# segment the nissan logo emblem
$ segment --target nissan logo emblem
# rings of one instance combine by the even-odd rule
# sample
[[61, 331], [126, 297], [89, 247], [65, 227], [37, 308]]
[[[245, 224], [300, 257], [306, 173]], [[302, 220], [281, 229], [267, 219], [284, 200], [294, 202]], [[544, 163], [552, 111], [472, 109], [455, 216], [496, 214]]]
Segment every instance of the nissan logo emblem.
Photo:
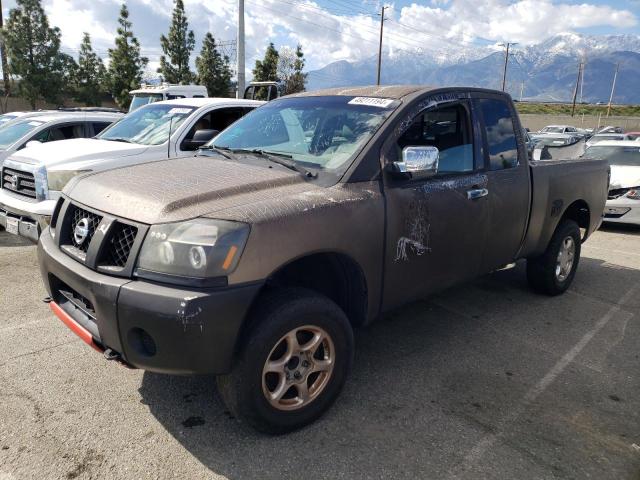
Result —
[[17, 190], [19, 186], [19, 178], [17, 175], [13, 175], [11, 178], [11, 185], [12, 189]]
[[86, 239], [89, 233], [89, 220], [86, 218], [82, 218], [76, 225], [74, 231], [74, 240], [78, 246], [82, 245]]

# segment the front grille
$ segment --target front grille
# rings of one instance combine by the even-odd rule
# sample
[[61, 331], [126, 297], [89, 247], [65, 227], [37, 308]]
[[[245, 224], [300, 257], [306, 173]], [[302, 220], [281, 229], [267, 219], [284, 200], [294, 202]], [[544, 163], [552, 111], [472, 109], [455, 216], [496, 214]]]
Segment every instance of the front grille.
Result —
[[93, 270], [110, 275], [129, 278], [133, 275], [134, 263], [129, 260], [136, 258], [141, 243], [135, 240], [144, 238], [149, 228], [145, 225], [123, 219], [115, 218], [110, 215], [92, 211], [63, 197], [60, 207], [56, 207], [57, 213], [52, 220], [55, 224], [56, 237], [60, 249], [68, 255]]
[[[73, 246], [86, 254], [94, 234], [102, 219], [101, 216], [83, 209], [76, 206], [71, 206], [72, 213], [71, 221], [70, 238]], [[87, 227], [87, 233], [83, 236], [80, 231], [76, 232], [76, 228], [81, 222], [83, 222], [82, 227]]]
[[36, 199], [35, 177], [33, 173], [25, 172], [5, 167], [2, 170], [2, 188], [30, 198]]
[[108, 238], [108, 244], [105, 248], [103, 259], [100, 263], [105, 266], [113, 266], [123, 268], [126, 264], [136, 237], [138, 230], [136, 227], [123, 223], [117, 222], [112, 228], [111, 232]]
[[626, 194], [630, 189], [628, 188], [622, 188], [618, 189], [615, 189], [609, 190], [608, 195], [608, 199], [611, 200], [616, 199]]

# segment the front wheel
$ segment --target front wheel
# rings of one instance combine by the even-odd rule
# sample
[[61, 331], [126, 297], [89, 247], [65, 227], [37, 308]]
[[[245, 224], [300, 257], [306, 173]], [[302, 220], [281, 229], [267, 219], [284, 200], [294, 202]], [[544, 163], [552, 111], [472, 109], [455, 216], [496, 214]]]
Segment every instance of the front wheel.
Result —
[[581, 239], [579, 226], [573, 220], [564, 220], [558, 226], [552, 237], [546, 250], [541, 256], [527, 259], [527, 277], [530, 285], [535, 291], [549, 295], [559, 295], [568, 289], [572, 282], [579, 262], [581, 249]]
[[249, 337], [241, 351], [237, 362], [230, 374], [218, 377], [219, 390], [228, 408], [240, 420], [265, 433], [279, 434], [297, 429], [315, 420], [329, 408], [340, 392], [350, 369], [353, 357], [353, 332], [344, 312], [330, 299], [311, 291], [299, 289], [286, 289], [266, 295], [254, 311]]

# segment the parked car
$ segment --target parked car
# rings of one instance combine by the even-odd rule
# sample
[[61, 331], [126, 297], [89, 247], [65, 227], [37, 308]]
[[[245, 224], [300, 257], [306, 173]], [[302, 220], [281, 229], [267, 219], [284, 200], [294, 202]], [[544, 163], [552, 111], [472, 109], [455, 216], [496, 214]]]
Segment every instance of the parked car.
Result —
[[591, 158], [608, 160], [611, 170], [611, 177], [607, 202], [604, 211], [604, 220], [608, 222], [633, 224], [640, 225], [640, 146], [638, 141], [608, 141], [599, 143], [587, 149], [584, 156]]
[[[80, 174], [170, 157], [181, 157], [193, 155], [194, 151], [208, 142], [220, 131], [264, 102], [219, 98], [187, 98], [150, 104], [133, 111], [94, 138], [68, 140], [26, 149], [8, 158], [3, 168], [4, 181], [0, 190], [0, 225], [8, 224], [7, 230], [37, 242], [41, 230], [47, 225], [61, 190], [70, 179]], [[0, 129], [0, 143], [4, 131]]]
[[628, 140], [640, 140], [640, 132], [635, 132], [626, 132], [626, 136], [628, 137]]
[[129, 93], [132, 97], [129, 109], [130, 112], [144, 105], [156, 102], [170, 100], [186, 98], [205, 98], [209, 96], [205, 86], [197, 85], [181, 85], [162, 83], [158, 85], [150, 85], [144, 84], [138, 89], [133, 90]]
[[115, 121], [122, 117], [122, 114], [96, 112], [92, 113], [86, 112], [74, 112], [48, 111], [46, 112], [36, 112], [26, 115], [22, 115], [4, 128], [0, 128], [0, 167], [7, 157], [27, 146], [28, 143], [43, 143], [72, 138], [85, 138], [94, 136]]
[[574, 144], [584, 139], [584, 137], [574, 134], [554, 134], [550, 133], [548, 134], [532, 134], [531, 137], [535, 147], [550, 146], [562, 146]]
[[600, 128], [595, 132], [599, 134], [604, 133], [623, 133], [623, 129], [621, 127], [613, 126], [604, 126]]
[[584, 137], [588, 135], [586, 130], [577, 128], [573, 126], [567, 125], [550, 125], [541, 129], [538, 133], [547, 134], [565, 134]]
[[526, 257], [528, 281], [535, 290], [554, 296], [567, 290], [577, 272], [581, 245], [600, 224], [608, 187], [607, 161], [528, 162], [519, 119], [510, 97], [502, 92], [470, 88], [424, 88], [412, 86], [383, 86], [314, 91], [275, 99], [239, 120], [195, 156], [184, 159], [168, 159], [77, 177], [68, 184], [38, 245], [40, 270], [50, 296], [48, 305], [65, 324], [105, 357], [135, 367], [165, 373], [216, 373], [224, 402], [237, 418], [262, 431], [281, 434], [314, 421], [334, 402], [346, 379], [355, 353], [352, 328], [373, 321], [387, 311]]
[[598, 143], [605, 141], [615, 141], [632, 140], [635, 138], [630, 138], [629, 135], [620, 133], [601, 133], [593, 136], [588, 140], [586, 144], [587, 148]]

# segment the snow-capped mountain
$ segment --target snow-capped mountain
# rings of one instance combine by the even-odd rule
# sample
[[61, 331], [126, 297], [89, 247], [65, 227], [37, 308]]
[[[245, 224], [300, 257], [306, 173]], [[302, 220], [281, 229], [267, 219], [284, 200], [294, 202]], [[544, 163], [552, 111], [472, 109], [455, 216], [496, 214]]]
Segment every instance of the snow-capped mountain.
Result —
[[[621, 103], [640, 103], [640, 35], [614, 35], [592, 36], [564, 32], [535, 45], [514, 49], [509, 60], [508, 89], [514, 98], [520, 98], [521, 91], [524, 98], [540, 100], [569, 100], [573, 94], [579, 62], [585, 62], [583, 97], [584, 101], [596, 102], [608, 100], [616, 63], [621, 63], [617, 82], [615, 101]], [[462, 51], [458, 48], [449, 55], [441, 49], [425, 47], [422, 51], [387, 52], [383, 59], [382, 83], [412, 83], [434, 85], [460, 85], [499, 88], [501, 84], [504, 53], [492, 46], [482, 47], [474, 46]], [[376, 56], [357, 62], [338, 61], [310, 73], [307, 86], [309, 90], [334, 86], [344, 86], [370, 84], [375, 80]]]

